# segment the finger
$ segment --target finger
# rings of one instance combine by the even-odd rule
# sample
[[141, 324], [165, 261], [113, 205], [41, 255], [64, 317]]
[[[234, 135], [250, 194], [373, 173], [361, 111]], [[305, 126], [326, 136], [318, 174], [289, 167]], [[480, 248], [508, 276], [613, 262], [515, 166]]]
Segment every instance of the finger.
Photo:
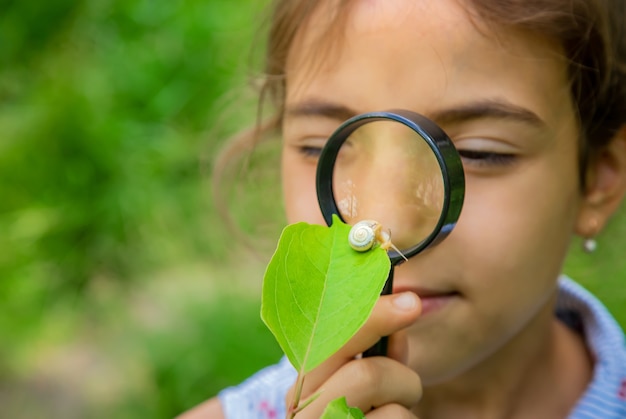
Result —
[[338, 355], [351, 359], [356, 355], [368, 349], [384, 336], [388, 336], [409, 326], [418, 318], [421, 312], [421, 302], [419, 298], [415, 293], [409, 292], [403, 292], [403, 293], [388, 295], [380, 297], [376, 304], [372, 313], [368, 320], [364, 325], [356, 334], [343, 348], [339, 350]]
[[374, 357], [354, 360], [344, 365], [321, 386], [319, 393], [319, 397], [302, 411], [302, 419], [307, 418], [319, 417], [328, 403], [337, 398], [345, 396], [350, 406], [355, 406], [366, 412], [381, 406], [389, 404], [398, 404], [408, 409], [417, 404], [421, 398], [422, 392], [421, 382], [418, 375], [408, 367], [396, 361], [386, 357]]
[[408, 362], [408, 356], [409, 348], [407, 334], [406, 330], [401, 330], [389, 336], [387, 355], [388, 357], [406, 365]]
[[386, 419], [390, 418], [399, 419], [419, 419], [412, 412], [403, 406], [398, 404], [392, 403], [394, 404], [388, 404], [375, 409], [366, 414], [366, 419]]

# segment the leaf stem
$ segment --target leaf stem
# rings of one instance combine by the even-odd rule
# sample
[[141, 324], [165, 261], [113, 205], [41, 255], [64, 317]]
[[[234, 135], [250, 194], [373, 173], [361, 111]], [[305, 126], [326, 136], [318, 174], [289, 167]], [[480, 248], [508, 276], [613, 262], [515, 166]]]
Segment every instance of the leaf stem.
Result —
[[299, 406], [300, 401], [303, 388], [304, 381], [305, 375], [301, 370], [298, 374], [296, 383], [295, 388], [294, 395], [287, 413], [287, 419], [293, 419], [298, 412], [300, 411]]

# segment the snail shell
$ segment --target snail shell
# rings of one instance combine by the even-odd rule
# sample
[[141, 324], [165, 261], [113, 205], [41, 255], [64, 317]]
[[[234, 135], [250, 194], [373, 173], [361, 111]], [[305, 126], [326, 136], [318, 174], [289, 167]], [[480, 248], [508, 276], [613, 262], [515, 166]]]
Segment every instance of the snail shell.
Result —
[[355, 251], [363, 252], [367, 251], [373, 247], [377, 240], [377, 232], [380, 228], [380, 226], [376, 221], [370, 220], [364, 220], [357, 223], [351, 228], [348, 239], [350, 245]]

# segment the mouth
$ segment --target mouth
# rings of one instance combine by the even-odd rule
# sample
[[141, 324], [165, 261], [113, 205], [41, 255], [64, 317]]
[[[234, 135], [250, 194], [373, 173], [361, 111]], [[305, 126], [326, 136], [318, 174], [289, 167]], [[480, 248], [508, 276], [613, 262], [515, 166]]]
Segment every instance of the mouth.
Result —
[[421, 288], [409, 287], [394, 287], [393, 292], [398, 293], [409, 291], [417, 294], [421, 301], [422, 307], [422, 316], [438, 311], [442, 309], [451, 303], [456, 299], [460, 297], [460, 293], [456, 291], [444, 291]]

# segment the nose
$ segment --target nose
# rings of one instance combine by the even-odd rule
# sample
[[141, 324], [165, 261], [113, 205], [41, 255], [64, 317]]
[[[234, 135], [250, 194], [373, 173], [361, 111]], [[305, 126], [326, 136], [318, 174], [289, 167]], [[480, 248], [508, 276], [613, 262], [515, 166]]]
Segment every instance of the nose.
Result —
[[390, 121], [377, 121], [364, 125], [356, 130], [347, 140], [339, 154], [334, 173], [334, 182], [335, 199], [343, 217], [350, 225], [365, 219], [377, 220], [391, 235], [391, 239], [395, 246], [401, 249], [411, 247], [423, 240], [434, 230], [443, 206], [443, 180], [436, 157], [426, 142], [415, 132], [402, 124]]

